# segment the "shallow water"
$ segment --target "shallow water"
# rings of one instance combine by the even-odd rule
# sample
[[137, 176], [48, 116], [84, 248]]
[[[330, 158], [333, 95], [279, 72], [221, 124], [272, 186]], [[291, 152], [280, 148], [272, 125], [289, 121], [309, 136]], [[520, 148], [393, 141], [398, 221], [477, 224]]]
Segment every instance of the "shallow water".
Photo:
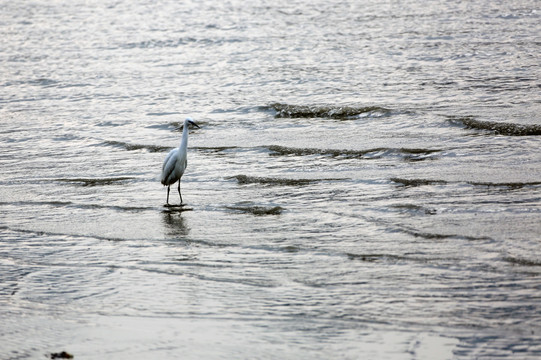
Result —
[[[0, 167], [0, 358], [12, 359], [40, 358], [64, 351], [84, 359], [183, 358], [333, 358], [356, 359], [538, 358], [541, 354], [541, 126], [540, 10], [536, 1], [458, 3], [281, 1], [255, 4], [234, 1], [209, 3], [76, 1], [67, 3], [2, 1], [0, 22], [3, 44], [0, 54]], [[164, 207], [166, 190], [159, 182], [160, 165], [168, 151], [179, 144], [183, 117], [191, 115], [201, 127], [190, 132], [188, 168], [181, 182], [185, 206]], [[170, 202], [178, 203], [174, 187]]]

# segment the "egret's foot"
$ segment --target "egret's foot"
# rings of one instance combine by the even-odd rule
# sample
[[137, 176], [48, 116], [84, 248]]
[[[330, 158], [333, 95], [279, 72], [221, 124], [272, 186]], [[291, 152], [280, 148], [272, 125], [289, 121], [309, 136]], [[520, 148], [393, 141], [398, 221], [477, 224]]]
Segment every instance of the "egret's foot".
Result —
[[183, 207], [187, 204], [182, 203], [180, 204], [164, 204], [163, 206], [167, 208], [176, 208]]
[[187, 211], [193, 211], [194, 209], [190, 207], [186, 206], [174, 205], [176, 206], [169, 206], [162, 210], [163, 213], [172, 214], [181, 213]]

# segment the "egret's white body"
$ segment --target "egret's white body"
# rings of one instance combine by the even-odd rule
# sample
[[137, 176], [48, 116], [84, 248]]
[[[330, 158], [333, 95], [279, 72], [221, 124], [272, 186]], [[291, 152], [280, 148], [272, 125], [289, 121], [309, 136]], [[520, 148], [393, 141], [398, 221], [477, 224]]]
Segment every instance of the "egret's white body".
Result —
[[166, 157], [162, 166], [161, 181], [162, 185], [167, 186], [167, 205], [169, 205], [168, 201], [170, 189], [170, 185], [171, 185], [178, 181], [178, 190], [181, 203], [183, 202], [180, 190], [180, 180], [187, 166], [187, 152], [189, 125], [193, 125], [199, 128], [199, 126], [194, 123], [192, 119], [188, 117], [184, 122], [182, 136], [180, 146], [170, 151]]

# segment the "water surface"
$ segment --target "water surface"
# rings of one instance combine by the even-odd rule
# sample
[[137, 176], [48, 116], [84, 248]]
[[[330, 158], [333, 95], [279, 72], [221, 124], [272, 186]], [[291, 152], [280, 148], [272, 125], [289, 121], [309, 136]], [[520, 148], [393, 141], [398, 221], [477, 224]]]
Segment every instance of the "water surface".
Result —
[[[180, 3], [166, 0], [157, 2], [74, 1], [67, 3], [1, 1], [0, 95], [0, 357], [10, 359], [40, 358], [64, 351], [84, 359], [185, 358], [190, 359], [361, 358], [394, 359], [533, 359], [541, 356], [541, 184], [540, 11], [537, 1], [479, 2], [282, 1], [252, 4], [237, 1]], [[180, 127], [185, 116], [192, 116], [201, 127], [190, 132], [188, 169], [181, 182], [185, 207], [164, 207], [166, 191], [158, 179], [165, 154], [180, 143]], [[175, 187], [170, 201], [178, 205]]]

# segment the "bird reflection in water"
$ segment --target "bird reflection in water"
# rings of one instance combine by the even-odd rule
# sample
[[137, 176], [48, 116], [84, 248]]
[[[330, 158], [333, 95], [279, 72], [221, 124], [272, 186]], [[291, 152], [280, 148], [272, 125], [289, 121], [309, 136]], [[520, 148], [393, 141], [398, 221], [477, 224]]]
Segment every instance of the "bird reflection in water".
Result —
[[169, 208], [162, 212], [163, 216], [163, 220], [164, 228], [166, 235], [177, 238], [178, 237], [186, 237], [189, 233], [189, 229], [184, 218], [181, 214], [185, 211], [193, 210], [189, 208], [179, 207], [174, 208]]

